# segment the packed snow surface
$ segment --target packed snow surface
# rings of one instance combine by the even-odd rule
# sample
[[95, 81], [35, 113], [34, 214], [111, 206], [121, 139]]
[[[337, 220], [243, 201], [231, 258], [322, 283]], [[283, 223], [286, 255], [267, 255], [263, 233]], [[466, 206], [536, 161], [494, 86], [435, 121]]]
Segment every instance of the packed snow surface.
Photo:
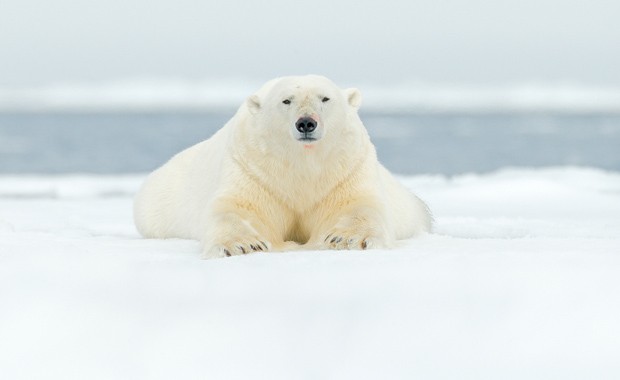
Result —
[[620, 379], [620, 174], [581, 168], [551, 168], [547, 169], [509, 169], [482, 175], [404, 177], [403, 182], [427, 201], [437, 220], [434, 234], [402, 242], [396, 249], [358, 252], [314, 251], [258, 254], [214, 260], [201, 260], [199, 242], [180, 240], [143, 240], [132, 223], [132, 197], [144, 176], [0, 176], [0, 379], [551, 379]]

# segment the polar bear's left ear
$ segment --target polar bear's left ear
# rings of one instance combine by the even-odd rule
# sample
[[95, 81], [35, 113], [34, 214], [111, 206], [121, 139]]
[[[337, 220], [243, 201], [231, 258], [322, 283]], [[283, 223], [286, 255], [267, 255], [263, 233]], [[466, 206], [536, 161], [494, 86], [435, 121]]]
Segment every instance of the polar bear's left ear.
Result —
[[258, 96], [257, 95], [253, 95], [249, 97], [248, 97], [246, 101], [246, 104], [249, 110], [252, 114], [256, 114], [259, 112], [260, 108], [260, 100]]
[[344, 90], [345, 95], [349, 104], [350, 105], [356, 109], [360, 107], [362, 99], [361, 92], [356, 88], [351, 88]]

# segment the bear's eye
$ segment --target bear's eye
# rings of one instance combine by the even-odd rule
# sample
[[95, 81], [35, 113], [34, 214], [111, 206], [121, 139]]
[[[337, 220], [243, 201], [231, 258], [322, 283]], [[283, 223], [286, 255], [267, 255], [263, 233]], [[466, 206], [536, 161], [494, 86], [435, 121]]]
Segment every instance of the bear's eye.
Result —
[[323, 97], [322, 100], [322, 102], [326, 102], [330, 100], [331, 99], [327, 97]]
[[291, 102], [289, 99], [286, 99], [281, 102], [284, 104], [289, 105]]

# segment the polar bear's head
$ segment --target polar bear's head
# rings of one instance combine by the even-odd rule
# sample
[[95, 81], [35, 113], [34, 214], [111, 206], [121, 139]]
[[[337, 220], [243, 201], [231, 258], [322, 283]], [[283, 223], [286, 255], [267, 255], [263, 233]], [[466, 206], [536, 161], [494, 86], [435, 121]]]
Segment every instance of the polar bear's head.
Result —
[[[255, 94], [248, 98], [246, 102], [250, 115], [255, 121], [254, 125], [263, 130], [256, 133], [266, 132], [271, 137], [285, 145], [291, 142], [310, 147], [328, 135], [341, 133], [351, 127], [350, 116], [357, 115], [357, 110], [361, 102], [361, 95], [358, 89], [350, 89], [342, 90], [328, 79], [321, 76], [310, 75], [308, 76], [278, 78], [268, 82]], [[287, 141], [274, 138], [274, 136], [286, 136]]]

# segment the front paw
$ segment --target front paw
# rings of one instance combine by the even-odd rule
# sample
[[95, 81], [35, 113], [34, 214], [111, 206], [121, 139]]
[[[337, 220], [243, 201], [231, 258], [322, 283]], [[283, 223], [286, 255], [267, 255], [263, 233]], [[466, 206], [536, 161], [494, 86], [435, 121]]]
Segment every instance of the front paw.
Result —
[[377, 248], [382, 248], [386, 246], [384, 239], [374, 235], [367, 231], [358, 231], [360, 232], [341, 230], [335, 230], [335, 231], [328, 233], [323, 242], [323, 248], [327, 249], [342, 250], [363, 250]]
[[257, 238], [245, 239], [229, 240], [213, 244], [209, 246], [205, 246], [204, 253], [205, 258], [214, 258], [227, 257], [252, 253], [270, 251], [271, 249], [271, 243], [263, 239]]

